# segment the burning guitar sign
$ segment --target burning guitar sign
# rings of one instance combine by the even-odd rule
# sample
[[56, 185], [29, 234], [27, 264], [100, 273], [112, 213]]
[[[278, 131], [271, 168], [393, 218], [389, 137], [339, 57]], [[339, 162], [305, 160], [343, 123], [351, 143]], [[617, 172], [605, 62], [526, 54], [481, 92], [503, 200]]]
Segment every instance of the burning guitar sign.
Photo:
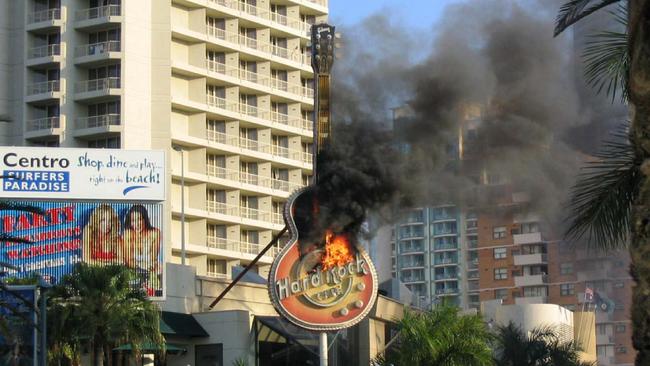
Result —
[[[347, 328], [361, 321], [373, 307], [377, 296], [377, 278], [375, 269], [367, 253], [358, 243], [355, 233], [339, 232], [331, 228], [323, 228], [316, 224], [320, 208], [317, 191], [318, 181], [317, 158], [314, 162], [315, 178], [313, 184], [294, 193], [287, 202], [284, 209], [284, 219], [289, 230], [290, 238], [273, 263], [269, 276], [269, 293], [276, 310], [291, 322], [306, 329], [321, 331]], [[331, 135], [330, 112], [330, 71], [333, 63], [334, 27], [326, 24], [312, 26], [312, 64], [316, 77], [316, 126], [314, 130], [315, 152], [319, 152], [329, 144]]]

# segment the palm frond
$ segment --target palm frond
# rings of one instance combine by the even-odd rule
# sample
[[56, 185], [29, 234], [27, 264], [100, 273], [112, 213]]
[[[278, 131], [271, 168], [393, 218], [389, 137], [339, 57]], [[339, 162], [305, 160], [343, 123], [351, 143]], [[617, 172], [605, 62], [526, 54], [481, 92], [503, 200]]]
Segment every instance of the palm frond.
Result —
[[629, 233], [632, 204], [638, 194], [641, 177], [639, 160], [635, 155], [633, 146], [625, 134], [621, 132], [613, 135], [616, 139], [604, 142], [603, 147], [595, 156], [598, 160], [587, 163], [580, 174], [577, 183], [572, 187], [570, 200], [568, 205], [570, 225], [565, 236], [571, 240], [587, 239], [588, 245], [594, 248], [605, 250], [619, 248], [625, 245]]
[[571, 0], [564, 4], [560, 9], [557, 17], [556, 18], [556, 24], [554, 32], [554, 36], [556, 36], [581, 19], [591, 14], [596, 11], [623, 0]]
[[[585, 74], [588, 84], [596, 89], [598, 93], [605, 91], [607, 96], [611, 96], [613, 103], [618, 93], [621, 93], [621, 102], [627, 101], [628, 89], [629, 60], [627, 35], [625, 32], [609, 31], [603, 31], [594, 35], [590, 36], [582, 56], [585, 66]], [[616, 21], [623, 29], [627, 29], [627, 8], [621, 5], [617, 11], [611, 13]]]

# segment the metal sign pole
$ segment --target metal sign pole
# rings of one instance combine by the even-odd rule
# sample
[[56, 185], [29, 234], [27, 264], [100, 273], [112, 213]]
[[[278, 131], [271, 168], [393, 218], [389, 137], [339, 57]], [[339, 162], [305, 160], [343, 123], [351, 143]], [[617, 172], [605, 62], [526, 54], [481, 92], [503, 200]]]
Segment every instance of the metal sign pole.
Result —
[[325, 332], [320, 332], [319, 346], [320, 366], [328, 366], [328, 344], [327, 333]]

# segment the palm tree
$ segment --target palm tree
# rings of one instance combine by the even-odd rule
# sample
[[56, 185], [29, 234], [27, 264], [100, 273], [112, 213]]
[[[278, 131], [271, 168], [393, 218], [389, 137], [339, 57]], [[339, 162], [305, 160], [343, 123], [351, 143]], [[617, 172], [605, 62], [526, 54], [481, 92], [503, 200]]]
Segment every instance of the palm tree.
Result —
[[428, 312], [421, 313], [407, 310], [398, 324], [399, 333], [397, 344], [387, 350], [385, 355], [377, 358], [374, 363], [385, 365], [431, 366], [435, 365], [448, 366], [473, 366], [492, 365], [491, 351], [489, 347], [491, 335], [479, 315], [459, 315], [457, 307], [443, 306]]
[[556, 331], [551, 327], [539, 327], [534, 329], [527, 334], [520, 328], [512, 323], [507, 324], [509, 325], [499, 327], [497, 331], [495, 353], [494, 361], [497, 366], [588, 366], [593, 364], [579, 361], [579, 349], [572, 341], [562, 342], [559, 338]]
[[52, 359], [77, 362], [79, 358], [79, 351], [84, 346], [91, 351], [93, 365], [112, 364], [112, 349], [123, 344], [130, 344], [136, 357], [144, 344], [154, 344], [156, 348], [162, 351], [164, 347], [164, 340], [159, 329], [159, 309], [146, 298], [146, 294], [133, 285], [137, 280], [136, 275], [124, 266], [94, 266], [80, 263], [73, 273], [64, 277], [61, 284], [52, 289], [49, 308], [51, 322], [49, 340]]
[[[593, 49], [595, 57], [591, 62], [602, 66], [592, 68], [592, 72], [602, 80], [617, 78], [621, 81], [633, 113], [629, 134], [629, 153], [623, 157], [613, 154], [609, 157], [615, 160], [614, 165], [608, 165], [608, 159], [603, 159], [602, 165], [586, 175], [576, 186], [578, 200], [573, 201], [574, 216], [579, 219], [573, 222], [572, 233], [580, 236], [581, 232], [596, 235], [595, 246], [607, 248], [625, 246], [629, 231], [629, 250], [632, 263], [630, 272], [636, 284], [633, 290], [632, 308], [633, 344], [637, 351], [636, 365], [650, 365], [650, 176], [649, 162], [650, 155], [650, 59], [650, 0], [571, 0], [561, 8], [554, 33], [558, 34], [584, 17], [598, 10], [617, 3], [625, 6], [627, 25], [626, 43], [623, 47], [618, 36], [618, 58], [626, 60], [615, 65], [607, 55], [615, 46]], [[618, 185], [618, 189], [610, 192], [608, 200], [599, 202], [598, 198], [608, 189], [607, 184]], [[615, 176], [618, 171], [620, 179], [609, 179], [600, 183], [594, 176], [611, 173], [610, 177]], [[622, 189], [620, 183], [629, 186]], [[621, 49], [625, 50], [621, 58]], [[592, 177], [590, 182], [584, 182]]]

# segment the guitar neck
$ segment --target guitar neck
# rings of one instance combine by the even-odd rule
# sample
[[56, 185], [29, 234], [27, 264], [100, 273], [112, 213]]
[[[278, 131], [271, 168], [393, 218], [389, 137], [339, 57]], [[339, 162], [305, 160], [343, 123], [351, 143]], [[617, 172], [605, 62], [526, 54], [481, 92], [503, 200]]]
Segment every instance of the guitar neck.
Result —
[[312, 26], [312, 66], [314, 70], [315, 80], [315, 104], [314, 117], [315, 115], [313, 162], [314, 182], [318, 182], [319, 173], [317, 167], [318, 154], [331, 142], [332, 127], [331, 125], [330, 92], [331, 76], [330, 72], [334, 57], [333, 53], [334, 47], [334, 27], [326, 24]]

